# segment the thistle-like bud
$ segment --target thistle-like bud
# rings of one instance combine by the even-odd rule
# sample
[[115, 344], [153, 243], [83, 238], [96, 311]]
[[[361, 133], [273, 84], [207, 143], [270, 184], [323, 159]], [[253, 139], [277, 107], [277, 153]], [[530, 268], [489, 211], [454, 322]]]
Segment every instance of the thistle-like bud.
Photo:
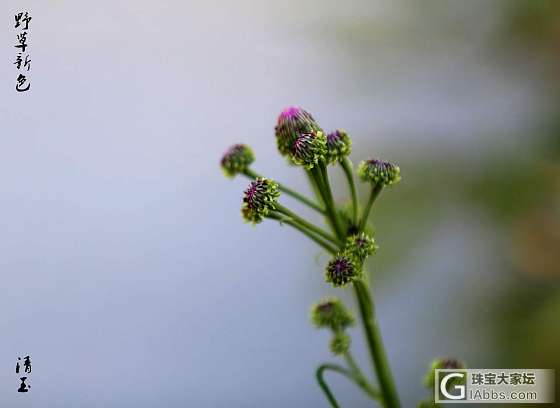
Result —
[[255, 158], [253, 151], [249, 146], [242, 144], [235, 144], [228, 149], [223, 155], [220, 163], [224, 173], [228, 177], [233, 177], [239, 173], [241, 173], [248, 169], [250, 165], [254, 162]]
[[364, 232], [348, 237], [345, 248], [345, 252], [351, 256], [362, 262], [370, 255], [372, 255], [378, 248], [373, 238], [369, 235]]
[[351, 151], [351, 140], [347, 133], [343, 130], [339, 129], [327, 135], [327, 159], [328, 163], [335, 163], [341, 160], [350, 155]]
[[[424, 385], [428, 388], [433, 388], [435, 385], [435, 369], [455, 369], [460, 370], [466, 368], [465, 364], [461, 361], [453, 358], [435, 358], [432, 362], [428, 371], [424, 379]], [[456, 379], [452, 379], [448, 384], [449, 387], [460, 382], [454, 382]]]
[[307, 169], [311, 169], [319, 163], [319, 161], [326, 158], [327, 148], [326, 137], [321, 131], [314, 133], [303, 133], [297, 137], [293, 144], [291, 160], [296, 164], [305, 166]]
[[311, 114], [299, 107], [295, 106], [291, 106], [284, 109], [279, 115], [275, 129], [275, 133], [277, 141], [277, 145], [280, 152], [283, 156], [291, 155], [294, 143], [300, 134], [309, 133], [316, 133], [322, 130]]
[[318, 328], [329, 328], [336, 331], [343, 329], [354, 324], [354, 319], [350, 312], [338, 298], [332, 297], [323, 300], [313, 306], [311, 310], [311, 319], [314, 325]]
[[334, 333], [330, 343], [330, 348], [333, 354], [337, 355], [341, 355], [347, 353], [350, 347], [351, 339], [349, 335], [342, 331], [339, 331]]
[[334, 287], [344, 286], [346, 285], [360, 275], [360, 270], [354, 259], [350, 255], [338, 253], [327, 265], [325, 277], [326, 281], [332, 283]]
[[256, 180], [252, 181], [246, 191], [245, 189], [242, 207], [242, 215], [245, 220], [254, 224], [260, 223], [262, 220], [270, 211], [275, 209], [275, 205], [280, 195], [278, 184], [273, 181], [273, 180], [265, 178], [257, 178]]
[[390, 162], [374, 159], [363, 161], [359, 164], [357, 172], [360, 178], [364, 181], [376, 183], [380, 183], [384, 185], [390, 185], [395, 184], [400, 181], [400, 168]]

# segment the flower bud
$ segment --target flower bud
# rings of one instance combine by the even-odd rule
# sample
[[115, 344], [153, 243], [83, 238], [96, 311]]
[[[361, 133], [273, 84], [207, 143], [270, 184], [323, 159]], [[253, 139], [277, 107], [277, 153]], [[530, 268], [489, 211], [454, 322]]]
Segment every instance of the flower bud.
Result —
[[314, 325], [318, 328], [329, 328], [336, 331], [343, 329], [354, 324], [354, 319], [350, 312], [339, 299], [335, 297], [331, 297], [323, 300], [311, 308], [311, 319]]
[[327, 154], [326, 139], [323, 133], [320, 131], [316, 133], [303, 133], [297, 137], [293, 144], [291, 160], [296, 164], [305, 166], [307, 169], [311, 169], [319, 163], [319, 161], [325, 159]]
[[252, 181], [246, 191], [245, 189], [242, 207], [242, 215], [245, 220], [254, 224], [260, 223], [264, 217], [268, 214], [270, 210], [274, 210], [277, 201], [280, 194], [278, 186], [273, 180], [265, 178], [257, 178], [256, 180]]
[[390, 185], [395, 184], [401, 180], [399, 167], [389, 162], [375, 159], [371, 159], [369, 160], [363, 161], [359, 164], [357, 172], [362, 181], [377, 183], [380, 183], [384, 185]]
[[351, 339], [349, 335], [342, 331], [339, 331], [334, 333], [330, 343], [330, 349], [334, 355], [341, 355], [347, 353], [350, 347]]
[[227, 177], [233, 177], [239, 173], [241, 173], [248, 169], [250, 165], [254, 162], [255, 158], [253, 151], [249, 146], [242, 144], [235, 144], [228, 149], [224, 154], [221, 160], [221, 166], [224, 172]]
[[351, 140], [347, 133], [343, 130], [339, 129], [327, 135], [327, 159], [328, 163], [335, 163], [350, 155], [351, 151]]
[[327, 265], [325, 277], [326, 281], [332, 283], [334, 287], [344, 286], [346, 285], [360, 275], [360, 270], [354, 259], [348, 255], [344, 254], [338, 254]]
[[376, 251], [377, 247], [373, 238], [369, 235], [363, 232], [349, 237], [348, 236], [345, 248], [345, 252], [351, 256], [362, 262], [370, 255], [371, 255]]
[[[435, 385], [435, 369], [455, 369], [460, 370], [466, 368], [465, 364], [461, 361], [453, 358], [435, 358], [432, 362], [428, 371], [424, 379], [424, 383], [427, 388], [433, 388]], [[454, 383], [455, 379], [453, 379], [447, 384], [450, 386], [455, 385], [459, 383], [459, 381], [455, 382]]]
[[315, 133], [321, 131], [321, 128], [311, 115], [304, 110], [296, 106], [292, 106], [284, 109], [279, 115], [275, 129], [275, 133], [277, 141], [277, 145], [280, 152], [283, 156], [290, 155], [292, 151], [294, 142], [300, 134], [307, 133]]

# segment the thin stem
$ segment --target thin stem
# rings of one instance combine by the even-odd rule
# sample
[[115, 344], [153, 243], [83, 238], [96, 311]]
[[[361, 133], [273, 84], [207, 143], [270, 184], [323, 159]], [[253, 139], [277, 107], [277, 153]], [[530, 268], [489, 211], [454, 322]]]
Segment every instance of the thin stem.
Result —
[[371, 298], [366, 286], [361, 280], [354, 280], [354, 286], [355, 292], [358, 300], [359, 308], [363, 326], [366, 336], [372, 361], [376, 371], [386, 408], [400, 408], [400, 403], [394, 381], [389, 366], [383, 345], [377, 321], [376, 321]]
[[[312, 200], [308, 198], [294, 190], [280, 183], [276, 182], [280, 190], [285, 193], [298, 200], [304, 204], [324, 215], [326, 211], [321, 206], [317, 204]], [[254, 179], [258, 177], [263, 177], [249, 168], [243, 174], [249, 178]]]
[[339, 243], [336, 239], [320, 228], [316, 226], [297, 215], [287, 208], [277, 202], [275, 205], [275, 210], [287, 216], [295, 221], [307, 229], [311, 231], [325, 239], [333, 244], [338, 245]]
[[330, 389], [324, 378], [324, 372], [328, 370], [339, 373], [352, 379], [352, 374], [347, 370], [337, 365], [333, 364], [323, 364], [317, 368], [316, 373], [316, 378], [319, 385], [324, 393], [330, 404], [334, 408], [339, 408], [338, 403]]
[[359, 226], [359, 231], [363, 231], [367, 223], [368, 218], [373, 204], [375, 200], [383, 188], [383, 184], [379, 183], [373, 185], [365, 208], [364, 209], [361, 220]]
[[331, 212], [330, 216], [333, 222], [336, 233], [340, 240], [345, 238], [345, 233], [343, 230], [335, 204], [330, 185], [327, 168], [324, 162], [319, 162], [319, 168], [320, 174], [323, 181], [325, 190], [326, 198], [328, 201], [327, 208], [327, 212]]
[[358, 386], [364, 390], [368, 395], [374, 399], [380, 399], [381, 397], [380, 391], [374, 387], [368, 382], [357, 364], [349, 351], [344, 354], [344, 357], [348, 365], [355, 375], [355, 380]]
[[267, 216], [272, 219], [277, 220], [281, 223], [285, 223], [293, 227], [305, 235], [327, 251], [328, 252], [334, 255], [337, 251], [335, 247], [332, 246], [302, 226], [292, 219], [286, 217], [279, 213], [273, 212]]
[[352, 202], [352, 222], [355, 227], [358, 223], [358, 200], [356, 187], [354, 179], [352, 164], [348, 158], [344, 156], [344, 159], [340, 163], [343, 169], [347, 179], [349, 186], [351, 194]]

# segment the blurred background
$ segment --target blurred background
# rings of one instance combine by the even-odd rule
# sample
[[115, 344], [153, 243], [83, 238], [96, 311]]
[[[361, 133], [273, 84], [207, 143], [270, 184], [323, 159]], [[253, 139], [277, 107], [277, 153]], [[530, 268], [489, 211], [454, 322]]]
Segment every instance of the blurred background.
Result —
[[[0, 84], [1, 89], [0, 208], [0, 311], [0, 403], [7, 407], [324, 407], [327, 403], [313, 379], [315, 367], [334, 358], [328, 350], [328, 335], [309, 326], [309, 305], [328, 294], [336, 294], [355, 307], [351, 291], [334, 290], [323, 282], [323, 268], [328, 258], [296, 231], [268, 222], [254, 228], [243, 223], [238, 210], [247, 180], [225, 180], [218, 165], [222, 152], [236, 141], [250, 144], [257, 153], [256, 171], [308, 192], [304, 174], [287, 164], [276, 152], [273, 128], [280, 109], [293, 103], [309, 110], [326, 130], [345, 128], [354, 139], [353, 162], [375, 155], [399, 163], [404, 181], [382, 193], [372, 219], [380, 249], [369, 266], [382, 333], [405, 408], [428, 396], [421, 379], [433, 357], [456, 356], [476, 368], [560, 368], [560, 88], [560, 3], [552, 0], [296, 1], [42, 1], [2, 2]], [[14, 13], [28, 10], [32, 17], [28, 48], [32, 60], [30, 93], [16, 93]], [[335, 377], [329, 379], [343, 407], [372, 406], [355, 387]], [[29, 354], [32, 358], [31, 393], [17, 394], [16, 359]], [[353, 351], [366, 371], [369, 366], [361, 331], [353, 328]], [[336, 198], [343, 203], [348, 197], [341, 172], [332, 169]], [[286, 198], [293, 210], [312, 216]]]

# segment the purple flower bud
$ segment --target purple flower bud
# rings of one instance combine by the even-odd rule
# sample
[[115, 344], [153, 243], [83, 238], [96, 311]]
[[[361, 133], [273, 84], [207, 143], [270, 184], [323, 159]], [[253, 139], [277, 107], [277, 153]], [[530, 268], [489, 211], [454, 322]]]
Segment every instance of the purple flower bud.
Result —
[[331, 260], [327, 266], [325, 275], [326, 281], [332, 283], [336, 287], [346, 285], [360, 275], [360, 271], [358, 266], [350, 256], [343, 254], [339, 254]]
[[359, 176], [363, 181], [376, 183], [380, 183], [386, 185], [390, 185], [395, 184], [401, 180], [399, 167], [389, 162], [375, 159], [371, 159], [369, 160], [363, 161], [359, 164], [357, 172]]
[[287, 156], [291, 154], [294, 142], [300, 135], [305, 133], [309, 134], [313, 134], [322, 130], [310, 113], [296, 106], [291, 106], [284, 109], [279, 115], [275, 129], [275, 133], [277, 141], [277, 145], [280, 152], [283, 156]]
[[327, 146], [328, 150], [327, 155], [327, 161], [330, 163], [335, 163], [350, 155], [351, 151], [351, 140], [347, 133], [343, 130], [339, 129], [327, 135]]
[[253, 151], [249, 146], [242, 144], [235, 144], [228, 149], [224, 154], [221, 160], [221, 166], [226, 176], [230, 177], [234, 177], [236, 174], [241, 173], [248, 169], [250, 165], [254, 162], [255, 158]]
[[275, 209], [275, 205], [280, 195], [278, 184], [273, 181], [274, 180], [263, 178], [258, 178], [249, 184], [249, 187], [245, 190], [242, 207], [241, 211], [244, 219], [248, 222], [255, 224], [260, 223], [264, 216], [268, 215], [270, 211]]

